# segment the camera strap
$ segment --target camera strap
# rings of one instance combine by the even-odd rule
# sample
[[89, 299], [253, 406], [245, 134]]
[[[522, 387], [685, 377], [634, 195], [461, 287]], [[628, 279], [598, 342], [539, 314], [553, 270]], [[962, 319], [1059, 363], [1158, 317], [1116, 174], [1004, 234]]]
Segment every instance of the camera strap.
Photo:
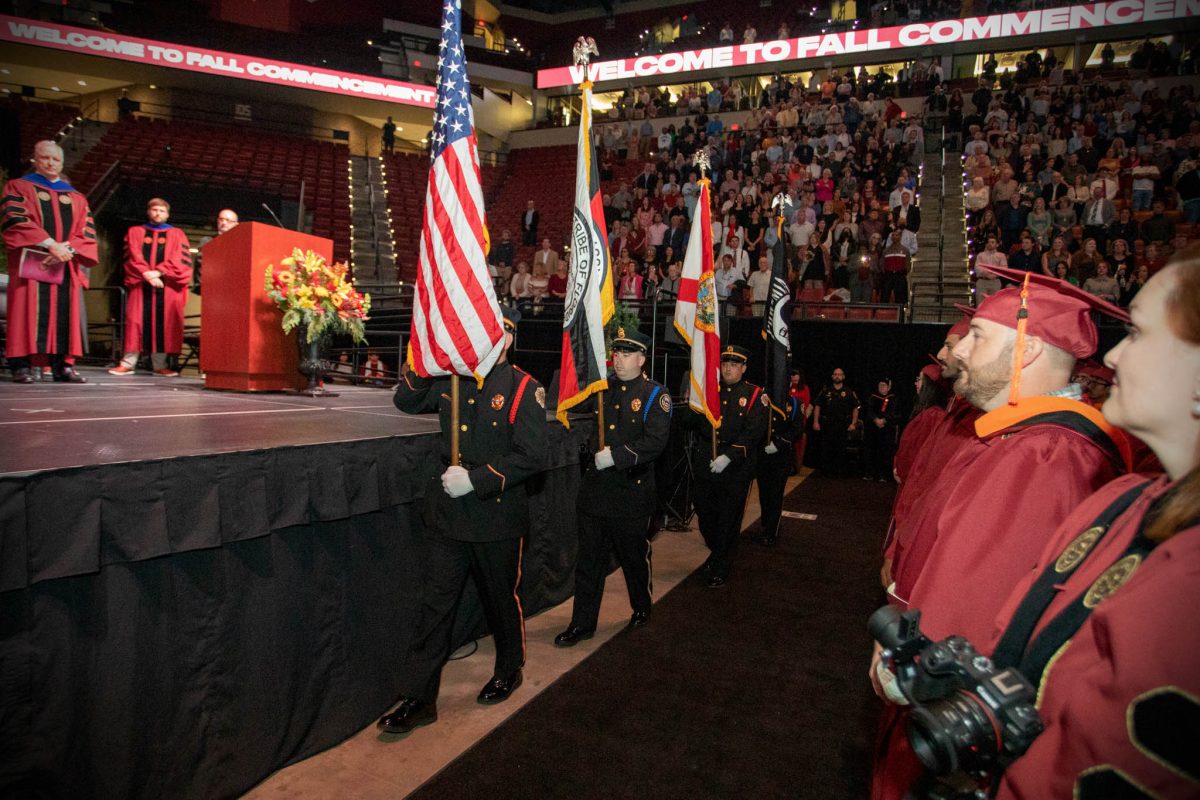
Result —
[[1058, 594], [1058, 589], [1086, 560], [1119, 517], [1128, 510], [1152, 482], [1148, 480], [1124, 492], [1098, 516], [1043, 572], [1024, 597], [994, 651], [992, 660], [999, 667], [1016, 667], [1036, 687], [1040, 687], [1043, 674], [1050, 660], [1083, 624], [1098, 604], [1127, 579], [1156, 544], [1144, 536], [1145, 525], [1154, 515], [1154, 509], [1165, 498], [1160, 498], [1144, 517], [1137, 533], [1126, 550], [1090, 588], [1048, 623], [1039, 635], [1030, 642], [1033, 632], [1045, 611]]

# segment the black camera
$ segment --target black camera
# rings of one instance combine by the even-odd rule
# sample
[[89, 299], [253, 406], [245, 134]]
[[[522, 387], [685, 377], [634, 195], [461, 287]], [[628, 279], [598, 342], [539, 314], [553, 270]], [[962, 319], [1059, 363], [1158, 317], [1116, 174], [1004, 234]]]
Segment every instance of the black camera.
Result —
[[868, 627], [872, 637], [885, 648], [882, 657], [897, 677], [897, 686], [912, 705], [907, 731], [913, 750], [930, 773], [940, 776], [963, 772], [979, 777], [997, 773], [1025, 752], [1044, 727], [1035, 707], [1036, 690], [1017, 669], [997, 669], [990, 659], [982, 655], [964, 638], [956, 635], [934, 643], [919, 631], [920, 610], [901, 613], [892, 606], [883, 606], [870, 617]]

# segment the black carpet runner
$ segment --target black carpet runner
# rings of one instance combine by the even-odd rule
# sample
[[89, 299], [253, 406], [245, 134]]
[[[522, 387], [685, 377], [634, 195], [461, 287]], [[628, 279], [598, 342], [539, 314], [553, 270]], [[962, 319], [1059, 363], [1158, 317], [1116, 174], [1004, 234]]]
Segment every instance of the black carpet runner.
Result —
[[784, 518], [779, 545], [765, 549], [744, 537], [731, 579], [722, 589], [708, 590], [697, 572], [655, 605], [648, 627], [619, 634], [410, 796], [422, 800], [454, 798], [861, 798], [867, 795], [872, 740], [878, 705], [866, 678], [871, 644], [865, 626], [867, 617], [883, 601], [878, 581], [879, 547], [892, 497], [892, 488], [856, 480], [831, 481], [813, 476], [787, 498], [785, 509], [819, 515], [816, 521]]

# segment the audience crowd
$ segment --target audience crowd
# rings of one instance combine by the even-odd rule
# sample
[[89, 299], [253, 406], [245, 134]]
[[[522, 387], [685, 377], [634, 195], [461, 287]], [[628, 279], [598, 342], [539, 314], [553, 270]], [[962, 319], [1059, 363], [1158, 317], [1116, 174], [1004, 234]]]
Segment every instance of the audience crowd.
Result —
[[[964, 98], [956, 91], [949, 102], [948, 124], [962, 133], [965, 201], [970, 249], [975, 265], [1003, 266], [1061, 277], [1105, 299], [1127, 306], [1147, 280], [1193, 237], [1200, 217], [1200, 121], [1194, 84], [1181, 84], [1163, 92], [1150, 70], [1132, 70], [1124, 81], [1080, 81], [1053, 64], [1048, 66], [1036, 52], [1028, 55], [1019, 69], [1031, 82], [995, 91], [985, 78], [969, 98], [976, 111], [964, 115]], [[1159, 63], [1170, 56], [1163, 44], [1142, 47], [1143, 63]], [[1000, 289], [1000, 281], [978, 273], [976, 291], [982, 297]]]
[[[725, 101], [715, 98], [681, 123], [656, 130], [650, 121], [599, 124], [594, 132], [604, 189], [603, 202], [619, 300], [671, 299], [676, 289], [700, 192], [699, 175], [692, 158], [703, 149], [710, 159], [714, 255], [720, 299], [764, 302], [772, 248], [782, 235], [793, 291], [818, 290], [852, 302], [906, 302], [908, 266], [918, 247], [916, 235], [921, 223], [918, 186], [926, 134], [918, 119], [906, 117], [892, 98], [880, 99], [870, 88], [878, 78], [863, 72], [829, 73], [814, 93], [778, 74], [764, 92], [769, 101], [753, 111], [746, 124], [726, 127], [719, 113]], [[541, 306], [565, 295], [565, 263], [556, 262], [563, 272], [562, 292], [555, 291], [554, 272], [539, 261], [513, 263], [512, 231], [503, 231], [491, 257], [500, 293], [521, 304]], [[784, 195], [782, 229], [777, 228], [773, 200]], [[643, 162], [642, 171], [631, 180], [623, 179], [630, 161]], [[554, 249], [548, 239], [539, 253]], [[539, 287], [538, 277], [551, 280]]]

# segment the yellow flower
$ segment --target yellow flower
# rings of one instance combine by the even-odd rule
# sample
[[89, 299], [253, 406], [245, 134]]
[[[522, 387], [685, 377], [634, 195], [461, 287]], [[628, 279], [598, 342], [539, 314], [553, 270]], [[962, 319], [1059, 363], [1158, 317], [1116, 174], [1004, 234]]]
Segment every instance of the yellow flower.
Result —
[[278, 272], [278, 278], [281, 283], [288, 284], [294, 283], [295, 279], [295, 274], [288, 270]]
[[318, 286], [313, 290], [315, 295], [322, 298], [327, 297], [331, 294], [326, 288], [322, 286]]

